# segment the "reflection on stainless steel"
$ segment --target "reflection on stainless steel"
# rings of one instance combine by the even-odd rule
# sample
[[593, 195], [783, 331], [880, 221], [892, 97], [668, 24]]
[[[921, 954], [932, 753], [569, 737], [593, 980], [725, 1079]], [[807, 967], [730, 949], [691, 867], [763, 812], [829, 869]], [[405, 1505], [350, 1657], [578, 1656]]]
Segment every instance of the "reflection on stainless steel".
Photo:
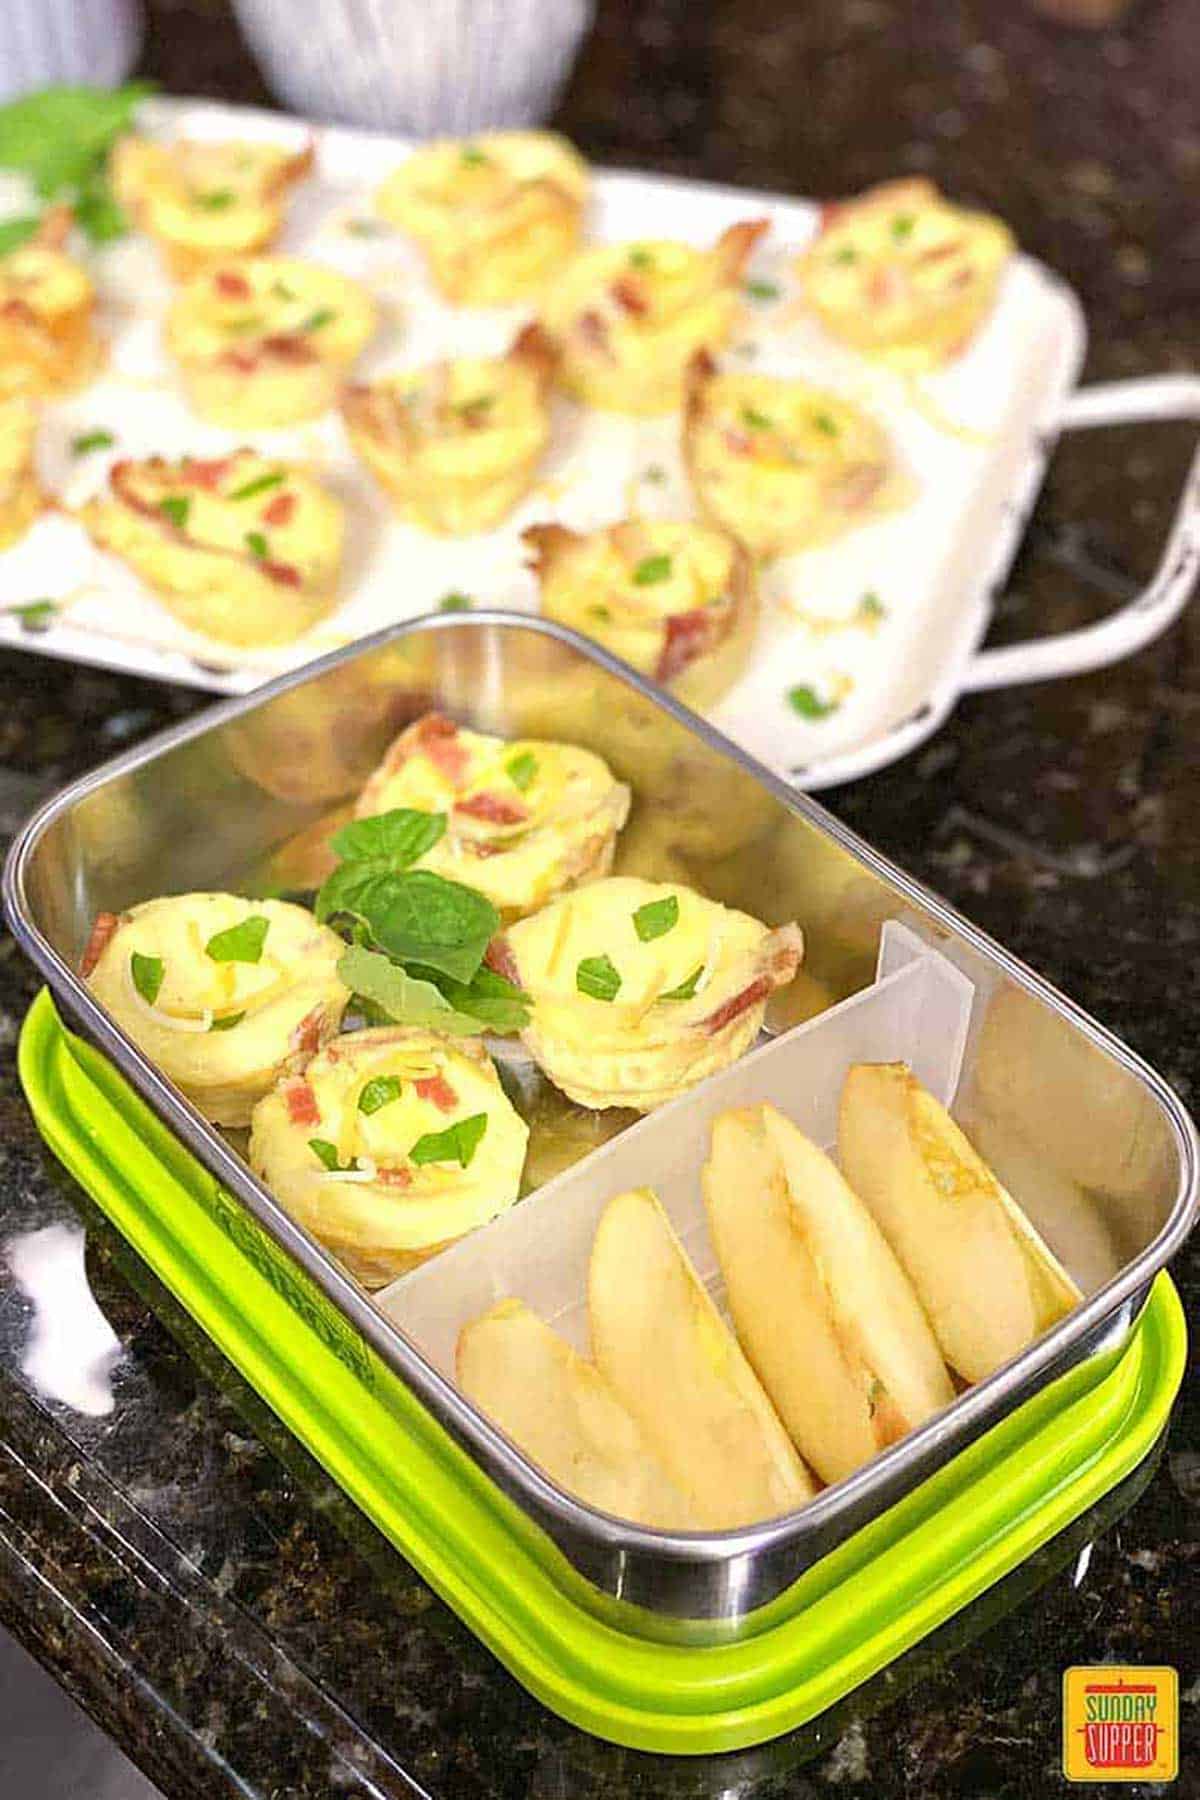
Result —
[[[76, 785], [37, 815], [15, 846], [5, 873], [5, 900], [14, 929], [66, 1010], [212, 1172], [307, 1271], [361, 1334], [559, 1546], [553, 1564], [572, 1595], [631, 1629], [703, 1643], [758, 1630], [766, 1609], [801, 1573], [1047, 1381], [1083, 1359], [1115, 1356], [1113, 1321], [1133, 1319], [1152, 1275], [1178, 1247], [1192, 1222], [1197, 1184], [1196, 1134], [1174, 1094], [1126, 1050], [940, 902], [892, 868], [807, 798], [791, 793], [705, 726], [567, 631], [539, 621], [479, 612], [399, 627], [161, 736]], [[72, 972], [95, 911], [185, 889], [303, 884], [330, 816], [347, 801], [402, 722], [434, 704], [484, 732], [568, 738], [602, 753], [637, 796], [626, 853], [773, 923], [797, 918], [809, 944], [803, 984], [784, 1006], [789, 1023], [871, 981], [882, 921], [899, 919], [960, 966], [978, 991], [960, 1094], [1021, 1143], [1005, 1167], [1021, 1201], [1022, 1169], [1054, 1170], [1028, 1197], [1054, 1239], [1063, 1195], [1084, 1225], [1075, 1272], [1088, 1297], [1062, 1324], [927, 1425], [794, 1515], [728, 1533], [675, 1537], [597, 1515], [555, 1488], [435, 1372], [328, 1255], [284, 1214], [239, 1158], [116, 1029]], [[514, 1065], [508, 1078], [535, 1122], [533, 1173], [541, 1180], [595, 1146], [620, 1121], [582, 1115]], [[1107, 1271], [1096, 1244], [1115, 1246], [1116, 1272]]]

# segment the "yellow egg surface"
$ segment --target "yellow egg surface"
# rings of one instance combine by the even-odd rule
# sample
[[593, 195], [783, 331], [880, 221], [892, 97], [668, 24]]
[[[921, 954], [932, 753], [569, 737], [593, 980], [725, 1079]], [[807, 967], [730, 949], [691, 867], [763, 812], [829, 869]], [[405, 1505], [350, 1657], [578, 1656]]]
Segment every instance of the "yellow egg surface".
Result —
[[646, 676], [665, 684], [689, 705], [712, 705], [736, 678], [748, 654], [758, 616], [758, 592], [753, 564], [741, 546], [724, 532], [688, 521], [633, 520], [582, 535], [559, 525], [532, 526], [522, 535], [535, 553], [542, 613], [592, 638]]
[[654, 883], [626, 876], [603, 879], [563, 897], [507, 930], [493, 942], [488, 961], [531, 996], [533, 1014], [522, 1038], [547, 1077], [578, 1103], [598, 1109], [618, 1105], [649, 1111], [736, 1060], [756, 1039], [770, 994], [793, 979], [802, 955], [802, 934], [792, 924], [773, 931], [750, 915], [720, 905], [677, 883]]
[[946, 363], [966, 347], [994, 303], [1001, 276], [1015, 248], [1011, 233], [999, 219], [952, 205], [924, 178], [884, 183], [851, 200], [824, 208], [820, 233], [797, 265], [804, 297], [830, 333], [858, 349], [904, 369], [923, 370]]
[[245, 645], [290, 641], [311, 627], [334, 603], [343, 542], [343, 516], [340, 504], [308, 473], [246, 449], [215, 459], [121, 461], [111, 467], [108, 492], [81, 508], [81, 518], [96, 543], [124, 559], [186, 625], [224, 642]]
[[71, 216], [67, 208], [53, 208], [46, 214], [36, 236], [0, 257], [0, 398], [22, 393], [51, 395], [78, 386], [93, 374], [100, 357], [93, 331], [94, 288], [89, 276], [62, 248], [71, 227]]
[[37, 428], [37, 412], [32, 402], [24, 397], [0, 401], [0, 550], [20, 539], [41, 510], [43, 502], [33, 462]]
[[252, 257], [227, 259], [183, 285], [167, 317], [166, 346], [178, 364], [192, 405], [205, 417], [234, 429], [278, 427], [318, 416], [333, 404], [344, 375], [372, 337], [377, 323], [375, 302], [364, 287], [333, 270], [294, 257]]
[[302, 1075], [282, 1081], [254, 1110], [249, 1150], [250, 1165], [290, 1213], [372, 1285], [383, 1283], [514, 1204], [518, 1193], [529, 1132], [505, 1094], [490, 1058], [475, 1039], [447, 1040], [414, 1028], [380, 1027], [338, 1037], [313, 1058]]
[[739, 308], [741, 272], [757, 241], [769, 228], [764, 220], [733, 224], [708, 251], [670, 240], [599, 246], [582, 252], [562, 273], [545, 303], [542, 322], [561, 347], [560, 384], [577, 399], [595, 408], [644, 415], [670, 412], [681, 405], [685, 368], [698, 350], [719, 348], [729, 335]]
[[761, 374], [715, 373], [705, 358], [698, 357], [691, 368], [682, 435], [683, 455], [693, 492], [706, 517], [735, 535], [761, 560], [812, 546], [870, 518], [892, 502], [897, 481], [891, 448], [884, 430], [860, 408], [841, 397], [798, 380]]
[[420, 859], [420, 866], [479, 890], [509, 919], [537, 909], [559, 892], [608, 873], [617, 835], [628, 814], [630, 794], [595, 753], [570, 745], [534, 740], [508, 740], [464, 730], [440, 715], [427, 715], [400, 734], [362, 791], [355, 814], [362, 818], [404, 807], [447, 815], [446, 834]]
[[468, 140], [436, 140], [411, 153], [381, 188], [376, 202], [382, 216], [417, 240], [427, 256], [434, 281], [447, 299], [459, 304], [498, 306], [537, 293], [576, 250], [588, 188], [588, 166], [564, 138], [546, 131], [496, 131]]
[[284, 203], [292, 188], [312, 170], [315, 150], [311, 143], [299, 151], [264, 142], [183, 140], [172, 143], [158, 142], [132, 134], [119, 141], [112, 154], [110, 172], [115, 194], [140, 227], [158, 240], [171, 270], [180, 277], [190, 275], [216, 259], [253, 253], [270, 245], [281, 224]]
[[284, 1075], [302, 1070], [319, 1046], [337, 1030], [349, 996], [335, 969], [346, 945], [302, 906], [273, 900], [251, 901], [225, 893], [192, 893], [149, 900], [122, 914], [99, 914], [80, 969], [91, 991], [138, 1047], [211, 1121], [228, 1126], [247, 1125], [254, 1105]]
[[555, 359], [552, 345], [536, 325], [524, 329], [504, 357], [455, 359], [412, 370], [377, 383], [349, 387], [341, 403], [351, 443], [388, 494], [397, 512], [428, 530], [453, 536], [485, 530], [497, 525], [528, 491], [550, 438], [549, 387]]

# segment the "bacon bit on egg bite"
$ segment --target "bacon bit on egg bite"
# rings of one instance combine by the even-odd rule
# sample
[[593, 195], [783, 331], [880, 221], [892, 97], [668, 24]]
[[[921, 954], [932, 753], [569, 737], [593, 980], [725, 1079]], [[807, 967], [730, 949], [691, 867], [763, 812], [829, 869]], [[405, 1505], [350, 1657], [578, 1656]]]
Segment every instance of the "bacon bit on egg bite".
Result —
[[723, 531], [685, 521], [632, 520], [582, 535], [556, 524], [534, 525], [522, 534], [534, 553], [542, 613], [592, 638], [695, 708], [713, 704], [738, 676], [748, 654], [758, 616], [757, 584], [753, 564], [741, 545]]
[[415, 239], [427, 257], [433, 279], [445, 298], [457, 304], [486, 306], [510, 303], [538, 293], [576, 250], [588, 188], [588, 168], [569, 143], [555, 133], [535, 131], [497, 131], [468, 140], [437, 140], [414, 151], [395, 171], [377, 194], [379, 214]]
[[342, 507], [311, 475], [245, 448], [216, 459], [118, 461], [110, 470], [108, 491], [82, 507], [80, 517], [96, 544], [124, 559], [185, 625], [228, 644], [247, 645], [289, 642], [311, 628], [335, 604], [343, 538]]
[[864, 352], [906, 369], [919, 371], [943, 365], [967, 347], [994, 303], [1000, 279], [1015, 247], [1010, 231], [997, 218], [951, 205], [927, 179], [913, 178], [884, 183], [851, 200], [823, 207], [820, 231], [797, 265], [804, 296], [830, 334]]
[[543, 321], [561, 348], [560, 384], [586, 406], [643, 415], [671, 412], [681, 404], [686, 366], [700, 348], [718, 349], [728, 338], [741, 303], [741, 278], [747, 259], [769, 226], [766, 220], [751, 220], [731, 225], [708, 251], [679, 242], [660, 240], [621, 245], [602, 245], [584, 251], [563, 272], [544, 306]]
[[164, 144], [131, 133], [117, 142], [110, 161], [114, 194], [140, 227], [156, 240], [174, 277], [188, 278], [218, 260], [256, 253], [269, 247], [280, 229], [285, 202], [294, 187], [312, 172], [316, 148], [311, 140], [299, 151], [266, 142], [184, 140]]
[[235, 430], [280, 426], [315, 418], [334, 404], [347, 372], [376, 331], [376, 303], [362, 286], [330, 269], [293, 258], [259, 257], [226, 261], [186, 283], [167, 317], [166, 345], [179, 366], [191, 405], [204, 417]]
[[853, 403], [799, 380], [744, 373], [717, 373], [711, 359], [702, 352], [689, 367], [682, 433], [683, 457], [696, 499], [707, 517], [740, 539], [754, 556], [763, 560], [814, 545], [868, 519], [891, 503], [894, 474], [892, 451], [881, 427]]
[[566, 889], [607, 874], [630, 803], [629, 789], [616, 781], [601, 758], [577, 746], [533, 740], [506, 740], [465, 730], [438, 714], [429, 714], [401, 732], [362, 791], [355, 810], [360, 819], [402, 807], [447, 814], [446, 834], [419, 860], [419, 866], [479, 890], [509, 920], [540, 907]]
[[93, 326], [95, 292], [89, 275], [63, 250], [73, 221], [68, 207], [54, 207], [45, 214], [35, 235], [0, 257], [0, 398], [18, 394], [53, 395], [77, 387], [93, 375], [101, 357]]
[[342, 410], [351, 444], [386, 491], [396, 512], [429, 531], [456, 536], [489, 529], [505, 518], [528, 491], [550, 438], [549, 391], [556, 359], [553, 345], [537, 325], [523, 329], [502, 358], [459, 358], [404, 372], [377, 383], [349, 387], [343, 395]]
[[529, 1130], [514, 1109], [483, 1046], [473, 1039], [447, 1040], [416, 1028], [380, 1027], [337, 1037], [309, 1062], [301, 1078], [284, 1079], [253, 1111], [249, 1163], [287, 1210], [337, 1255], [366, 1286], [381, 1286], [511, 1206], [517, 1200]]

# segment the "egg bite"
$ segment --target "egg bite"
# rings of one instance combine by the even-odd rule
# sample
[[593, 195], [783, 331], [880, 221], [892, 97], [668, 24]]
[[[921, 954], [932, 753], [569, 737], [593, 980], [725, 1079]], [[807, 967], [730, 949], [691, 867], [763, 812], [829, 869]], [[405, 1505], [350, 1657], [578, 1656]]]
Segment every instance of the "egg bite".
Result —
[[351, 444], [384, 489], [397, 513], [429, 531], [455, 536], [487, 530], [500, 523], [529, 490], [550, 439], [549, 393], [556, 357], [553, 345], [537, 325], [523, 329], [502, 358], [457, 358], [401, 373], [376, 383], [351, 386], [343, 393], [342, 410]]
[[100, 360], [100, 347], [94, 331], [95, 290], [88, 274], [64, 249], [73, 219], [67, 207], [55, 207], [45, 215], [36, 234], [0, 257], [0, 399], [17, 394], [56, 395], [80, 386], [94, 374]]
[[479, 890], [509, 920], [538, 909], [560, 892], [605, 875], [611, 866], [617, 835], [629, 812], [630, 794], [597, 755], [575, 746], [538, 740], [507, 740], [462, 729], [440, 715], [428, 714], [399, 734], [362, 790], [354, 811], [359, 818], [403, 808], [445, 814], [447, 831], [420, 860], [420, 866]]
[[556, 524], [532, 526], [522, 536], [534, 553], [542, 613], [589, 636], [644, 675], [662, 683], [687, 704], [698, 708], [713, 704], [737, 678], [747, 658], [758, 617], [758, 589], [753, 563], [741, 546], [724, 532], [687, 521], [632, 520], [582, 535]]
[[299, 151], [268, 142], [184, 140], [166, 143], [131, 134], [118, 141], [111, 155], [110, 173], [115, 195], [136, 223], [156, 241], [173, 276], [186, 279], [216, 261], [261, 252], [273, 242], [281, 226], [285, 203], [293, 188], [312, 172], [316, 148], [311, 140]]
[[575, 1102], [597, 1110], [616, 1105], [648, 1112], [738, 1059], [757, 1038], [771, 993], [793, 980], [800, 963], [804, 940], [795, 924], [772, 930], [749, 915], [717, 904], [681, 884], [656, 884], [633, 877], [607, 877], [563, 897], [498, 935], [489, 950], [488, 963], [529, 995], [533, 1011], [521, 1038], [547, 1077]]
[[590, 181], [586, 164], [565, 139], [549, 131], [494, 131], [468, 140], [436, 140], [413, 152], [386, 181], [376, 198], [379, 214], [417, 240], [428, 261], [433, 280], [444, 296], [454, 304], [488, 306], [514, 302], [538, 293], [575, 252]]
[[605, 410], [645, 415], [671, 412], [682, 404], [685, 371], [692, 357], [702, 348], [717, 349], [727, 340], [739, 309], [743, 269], [755, 246], [770, 227], [764, 219], [729, 226], [709, 251], [667, 240], [600, 246], [582, 252], [562, 273], [544, 306], [543, 322], [562, 350], [559, 377], [562, 386], [584, 404]]
[[34, 467], [34, 456], [37, 428], [37, 412], [33, 403], [23, 396], [6, 400], [0, 399], [0, 550], [5, 549], [22, 537], [42, 509], [43, 498]]
[[893, 456], [886, 433], [869, 415], [847, 400], [801, 381], [757, 374], [719, 373], [705, 354], [690, 365], [682, 429], [682, 451], [691, 487], [706, 517], [740, 539], [754, 556], [763, 560], [813, 546], [869, 519], [891, 503], [896, 479]]
[[245, 448], [217, 459], [119, 461], [110, 470], [108, 491], [81, 508], [80, 516], [94, 542], [125, 560], [185, 625], [228, 644], [251, 645], [288, 642], [302, 635], [335, 604], [343, 538], [342, 506], [311, 475]]
[[298, 1073], [339, 1026], [350, 994], [336, 973], [345, 943], [301, 906], [274, 900], [250, 901], [225, 893], [192, 893], [149, 900], [121, 914], [99, 913], [81, 963], [81, 974], [95, 997], [148, 1058], [211, 1122], [232, 1127], [248, 1125], [254, 1105], [283, 1077]]
[[489, 1056], [475, 1039], [447, 1040], [411, 1027], [380, 1027], [337, 1037], [309, 1062], [302, 1075], [285, 1078], [254, 1108], [249, 1149], [250, 1165], [290, 1213], [347, 1264], [367, 1286], [382, 1285], [511, 1206], [517, 1199], [529, 1132], [505, 1094]]
[[518, 1299], [506, 1299], [463, 1328], [456, 1346], [456, 1375], [460, 1389], [563, 1489], [590, 1505], [618, 1517], [666, 1529], [696, 1529], [692, 1510], [653, 1454], [638, 1423], [594, 1364], [579, 1354]]
[[819, 232], [797, 265], [803, 296], [829, 333], [860, 351], [905, 369], [920, 371], [941, 366], [966, 348], [993, 306], [1002, 275], [1015, 248], [1011, 233], [998, 218], [954, 206], [924, 177], [886, 182], [849, 201], [823, 207]]
[[376, 331], [376, 305], [366, 288], [331, 269], [291, 257], [227, 259], [183, 285], [170, 311], [166, 328], [167, 349], [178, 365], [190, 403], [201, 416], [234, 430], [277, 427], [315, 418], [333, 405], [347, 372]]

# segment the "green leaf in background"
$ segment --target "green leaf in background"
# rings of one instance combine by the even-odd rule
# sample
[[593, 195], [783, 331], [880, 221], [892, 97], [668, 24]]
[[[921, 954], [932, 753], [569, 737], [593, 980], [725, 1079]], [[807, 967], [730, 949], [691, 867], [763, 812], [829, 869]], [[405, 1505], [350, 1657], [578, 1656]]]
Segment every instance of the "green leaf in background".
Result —
[[41, 220], [35, 215], [26, 215], [0, 222], [0, 255], [6, 255], [28, 241], [38, 229]]
[[92, 175], [80, 188], [73, 204], [76, 222], [92, 242], [98, 244], [108, 243], [125, 235], [129, 227], [126, 215], [113, 196], [106, 176], [102, 169]]
[[445, 813], [431, 813], [414, 809], [398, 808], [384, 813], [352, 821], [340, 829], [330, 840], [330, 847], [342, 861], [356, 862], [378, 860], [396, 870], [407, 868], [428, 852], [444, 835], [447, 821]]
[[358, 1110], [365, 1115], [370, 1116], [400, 1098], [402, 1087], [401, 1080], [395, 1076], [380, 1076], [372, 1079], [365, 1084], [359, 1095]]
[[15, 100], [0, 108], [0, 166], [22, 171], [30, 177], [40, 197], [51, 198], [64, 189], [82, 187], [92, 176], [118, 136], [131, 126], [137, 105], [153, 90], [149, 83], [132, 83], [113, 91], [81, 86], [51, 87]]
[[132, 952], [130, 962], [130, 974], [136, 990], [149, 1005], [153, 1006], [160, 991], [166, 967], [161, 958]]
[[271, 921], [264, 915], [252, 914], [239, 923], [214, 934], [205, 945], [206, 954], [215, 962], [257, 964], [260, 960]]
[[653, 941], [671, 931], [679, 921], [679, 898], [672, 894], [656, 901], [649, 902], [636, 910], [632, 916], [637, 937], [644, 943]]
[[487, 1130], [488, 1118], [487, 1113], [480, 1113], [455, 1122], [441, 1132], [427, 1133], [417, 1140], [408, 1154], [417, 1167], [431, 1163], [457, 1161], [464, 1170], [469, 1166]]
[[582, 959], [577, 966], [576, 985], [578, 991], [597, 1000], [610, 1002], [614, 1000], [621, 987], [621, 975], [606, 953], [599, 956]]

